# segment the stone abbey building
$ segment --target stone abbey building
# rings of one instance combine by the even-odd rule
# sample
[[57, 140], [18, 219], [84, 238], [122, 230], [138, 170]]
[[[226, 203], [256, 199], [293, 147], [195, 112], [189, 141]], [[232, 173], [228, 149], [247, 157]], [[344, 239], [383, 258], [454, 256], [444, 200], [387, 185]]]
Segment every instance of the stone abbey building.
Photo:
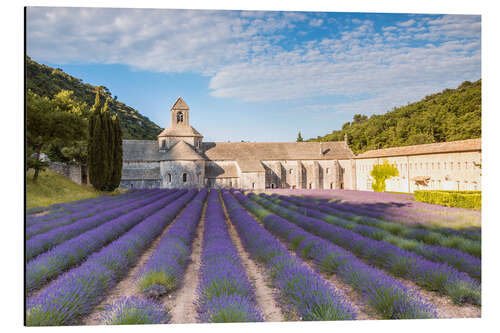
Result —
[[[280, 143], [266, 142], [262, 143], [244, 142], [203, 142], [203, 136], [189, 124], [189, 106], [179, 97], [171, 109], [171, 125], [158, 135], [157, 141], [149, 140], [123, 140], [123, 165], [121, 186], [139, 188], [159, 187], [166, 188], [184, 188], [203, 187], [218, 188], [227, 187], [254, 189], [277, 188], [316, 189], [348, 189], [371, 190], [369, 171], [375, 164], [387, 159], [401, 168], [399, 176], [388, 181], [388, 189], [411, 193], [415, 188], [411, 186], [412, 179], [423, 175], [423, 165], [435, 164], [437, 171], [439, 161], [446, 157], [459, 171], [461, 162], [467, 172], [459, 177], [467, 178], [467, 189], [474, 189], [480, 182], [480, 139], [436, 144], [374, 150], [355, 156], [347, 144], [347, 140], [336, 142], [294, 142]], [[457, 169], [446, 169], [443, 163], [444, 168], [453, 174], [453, 180]], [[450, 185], [443, 180], [442, 187]], [[451, 178], [448, 174], [441, 176]]]

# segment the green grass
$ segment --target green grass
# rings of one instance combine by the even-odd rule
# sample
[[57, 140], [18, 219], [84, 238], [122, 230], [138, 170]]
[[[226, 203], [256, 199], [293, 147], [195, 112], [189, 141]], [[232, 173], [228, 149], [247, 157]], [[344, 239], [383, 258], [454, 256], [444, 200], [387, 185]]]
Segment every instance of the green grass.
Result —
[[107, 195], [117, 194], [123, 192], [123, 189], [118, 189], [113, 192], [105, 192], [97, 191], [90, 186], [80, 185], [63, 176], [49, 170], [46, 170], [40, 173], [36, 185], [33, 181], [33, 172], [31, 169], [26, 175], [26, 209], [30, 209], [36, 207], [45, 207], [57, 203], [61, 203]]

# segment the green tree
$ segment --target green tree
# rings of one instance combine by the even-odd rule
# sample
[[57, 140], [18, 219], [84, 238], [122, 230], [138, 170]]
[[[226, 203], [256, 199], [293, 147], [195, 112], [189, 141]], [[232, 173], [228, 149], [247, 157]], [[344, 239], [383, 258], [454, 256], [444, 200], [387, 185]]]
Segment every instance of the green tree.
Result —
[[118, 187], [121, 179], [122, 157], [122, 134], [119, 121], [115, 114], [111, 119], [109, 107], [110, 98], [107, 98], [103, 108], [101, 108], [100, 95], [102, 91], [97, 91], [95, 101], [89, 120], [88, 157], [88, 166], [89, 180], [93, 187], [99, 190], [107, 191], [111, 191]]
[[123, 161], [122, 156], [123, 156], [122, 143], [122, 133], [119, 119], [115, 114], [112, 119], [113, 132], [114, 136], [114, 140], [113, 153], [114, 153], [113, 160], [113, 172], [111, 177], [110, 186], [110, 190], [113, 190], [119, 186], [121, 180], [122, 166]]
[[79, 113], [84, 106], [74, 102], [71, 98], [71, 93], [61, 92], [66, 97], [62, 99], [59, 94], [50, 100], [48, 97], [41, 97], [29, 90], [26, 95], [26, 140], [28, 156], [27, 157], [27, 169], [34, 169], [33, 181], [36, 182], [41, 171], [49, 165], [45, 162], [41, 161], [41, 153], [47, 150], [50, 145], [59, 142], [64, 142], [68, 144], [84, 139], [86, 133], [87, 123], [85, 119], [81, 117]]
[[295, 141], [299, 142], [303, 142], [303, 139], [301, 135], [301, 133], [299, 130], [297, 140]]
[[100, 91], [96, 91], [94, 106], [93, 104], [89, 118], [88, 148], [88, 168], [89, 182], [97, 189], [102, 189], [104, 182], [101, 171], [104, 167], [103, 163], [102, 148], [101, 112]]
[[393, 177], [399, 176], [398, 170], [395, 166], [390, 164], [387, 160], [384, 160], [382, 164], [378, 164], [374, 166], [371, 172], [371, 176], [374, 178], [374, 182], [372, 183], [372, 187], [375, 192], [381, 192], [385, 191], [386, 187], [385, 181]]

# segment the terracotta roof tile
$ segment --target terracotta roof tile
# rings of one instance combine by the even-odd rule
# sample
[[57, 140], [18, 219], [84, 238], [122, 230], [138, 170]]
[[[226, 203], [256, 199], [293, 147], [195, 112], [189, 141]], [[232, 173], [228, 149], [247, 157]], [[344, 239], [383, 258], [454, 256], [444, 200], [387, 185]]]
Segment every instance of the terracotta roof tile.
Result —
[[185, 102], [181, 97], [179, 97], [174, 104], [171, 109], [172, 110], [189, 110], [189, 108]]
[[197, 153], [190, 145], [183, 141], [179, 141], [173, 145], [166, 153], [161, 160], [203, 160], [204, 158]]
[[236, 161], [242, 173], [253, 172], [265, 172], [265, 170], [262, 164], [259, 160], [238, 160]]
[[209, 160], [261, 161], [266, 160], [317, 160], [344, 159], [354, 158], [355, 156], [347, 145], [342, 141], [337, 142], [293, 142], [277, 143], [271, 142], [265, 143], [243, 142], [207, 142], [203, 143], [205, 155]]
[[158, 136], [159, 137], [173, 136], [174, 137], [203, 137], [198, 131], [191, 126], [184, 125], [180, 125], [172, 126], [172, 125], [162, 131]]
[[208, 178], [238, 178], [239, 174], [237, 168], [235, 164], [217, 164], [210, 162], [209, 162], [205, 164], [205, 177]]
[[398, 156], [417, 155], [429, 154], [446, 153], [457, 152], [474, 151], [481, 151], [481, 138], [476, 139], [472, 139], [448, 142], [435, 143], [418, 145], [371, 150], [358, 155], [356, 159]]

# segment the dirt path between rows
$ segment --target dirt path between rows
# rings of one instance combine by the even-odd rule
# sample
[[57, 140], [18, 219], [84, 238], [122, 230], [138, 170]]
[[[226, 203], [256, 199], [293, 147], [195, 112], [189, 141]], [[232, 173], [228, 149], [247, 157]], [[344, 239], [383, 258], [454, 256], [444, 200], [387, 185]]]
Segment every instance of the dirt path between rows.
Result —
[[[352, 287], [344, 283], [335, 275], [326, 276], [315, 269], [314, 263], [310, 260], [305, 260], [301, 258], [285, 243], [278, 237], [273, 235], [277, 241], [287, 249], [290, 255], [297, 258], [305, 264], [311, 270], [315, 271], [323, 277], [327, 283], [331, 285], [335, 290], [349, 302], [358, 314], [356, 320], [374, 320], [379, 318], [375, 312]], [[248, 210], [246, 210], [263, 228], [267, 230], [259, 219], [253, 213]]]
[[264, 270], [262, 266], [257, 264], [253, 261], [245, 250], [238, 234], [228, 215], [225, 204], [221, 197], [219, 197], [222, 205], [228, 227], [229, 234], [237, 249], [239, 255], [242, 260], [243, 265], [250, 280], [254, 285], [257, 304], [262, 311], [263, 317], [265, 322], [280, 322], [284, 321], [283, 315], [275, 300], [276, 296], [276, 289], [268, 287], [270, 281], [268, 278], [263, 272]]
[[125, 296], [141, 296], [139, 289], [135, 283], [135, 277], [141, 268], [149, 259], [158, 246], [160, 242], [170, 228], [184, 211], [189, 203], [188, 203], [175, 218], [151, 244], [149, 248], [144, 252], [134, 266], [118, 284], [113, 288], [110, 291], [102, 302], [97, 306], [94, 309], [90, 314], [82, 319], [82, 325], [99, 325], [100, 323], [99, 319], [104, 310], [104, 305], [111, 304], [116, 301]]
[[197, 323], [197, 313], [196, 309], [197, 289], [199, 282], [199, 273], [201, 262], [201, 257], [205, 219], [205, 215], [207, 204], [207, 200], [205, 200], [200, 222], [197, 228], [195, 237], [193, 241], [191, 254], [189, 262], [184, 273], [184, 277], [180, 288], [169, 295], [163, 298], [162, 303], [169, 309], [172, 317], [170, 323], [174, 324]]

